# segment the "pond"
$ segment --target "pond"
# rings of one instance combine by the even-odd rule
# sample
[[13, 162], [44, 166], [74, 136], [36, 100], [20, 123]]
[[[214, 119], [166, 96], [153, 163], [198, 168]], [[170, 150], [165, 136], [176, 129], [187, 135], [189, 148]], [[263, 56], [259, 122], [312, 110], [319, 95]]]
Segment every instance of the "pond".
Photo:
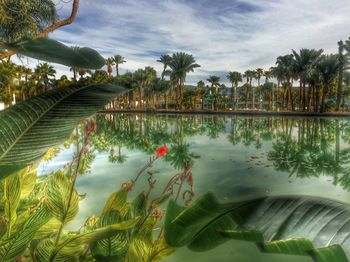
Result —
[[[340, 118], [312, 118], [235, 116], [223, 115], [163, 115], [141, 114], [98, 114], [93, 118], [97, 125], [96, 132], [90, 136], [88, 149], [85, 153], [84, 164], [77, 180], [77, 190], [82, 196], [78, 215], [65, 229], [75, 230], [85, 223], [86, 219], [92, 215], [98, 215], [110, 195], [119, 189], [123, 183], [135, 178], [141, 169], [147, 165], [159, 146], [166, 146], [170, 149], [164, 157], [157, 158], [147, 170], [138, 180], [129, 197], [134, 198], [141, 192], [147, 192], [151, 198], [160, 195], [170, 179], [187, 168], [191, 175], [191, 181], [184, 184], [178, 197], [178, 203], [189, 205], [208, 192], [212, 192], [221, 203], [237, 202], [266, 197], [306, 197], [321, 198], [350, 205], [350, 120]], [[264, 254], [252, 243], [235, 240], [231, 240], [206, 252], [193, 252], [183, 246], [162, 261], [250, 261], [313, 261], [305, 256], [295, 256]], [[43, 177], [67, 166], [77, 154], [83, 145], [84, 125], [79, 125], [65, 143], [50, 150], [38, 167], [38, 174]], [[280, 218], [271, 216], [272, 223]], [[307, 232], [312, 233], [316, 228]], [[342, 241], [346, 243], [347, 237]]]

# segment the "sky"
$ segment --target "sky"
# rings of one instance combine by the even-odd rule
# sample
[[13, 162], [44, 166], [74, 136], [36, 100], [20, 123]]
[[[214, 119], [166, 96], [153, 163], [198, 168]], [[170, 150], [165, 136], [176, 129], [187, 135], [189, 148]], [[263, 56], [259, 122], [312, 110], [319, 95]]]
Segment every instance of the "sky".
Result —
[[[126, 70], [132, 71], [149, 65], [155, 67], [160, 74], [163, 66], [156, 61], [161, 54], [169, 54], [180, 51], [192, 54], [201, 67], [187, 77], [187, 84], [194, 84], [201, 80], [207, 79], [209, 75], [217, 75], [221, 77], [222, 82], [226, 82], [225, 76], [228, 71], [239, 71], [243, 72], [248, 69], [267, 68], [274, 65], [277, 56], [291, 53], [291, 49], [312, 48], [323, 49], [328, 53], [337, 51], [337, 41], [348, 39], [350, 35], [350, 1], [345, 0], [188, 0], [81, 0], [78, 16], [74, 24], [63, 27], [49, 36], [71, 46], [86, 46], [96, 49], [105, 57], [117, 54], [124, 56], [128, 63], [121, 65], [122, 73]], [[55, 0], [61, 18], [69, 16], [71, 5], [67, 0]], [[59, 74], [65, 73], [69, 75], [69, 70], [61, 66], [56, 66]]]

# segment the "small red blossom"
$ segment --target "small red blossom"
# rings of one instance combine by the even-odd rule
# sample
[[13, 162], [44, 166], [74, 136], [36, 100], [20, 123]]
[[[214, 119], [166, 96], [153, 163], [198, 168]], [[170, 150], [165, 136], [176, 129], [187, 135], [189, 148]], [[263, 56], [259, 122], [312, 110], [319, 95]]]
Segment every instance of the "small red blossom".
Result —
[[187, 181], [188, 185], [190, 185], [192, 188], [193, 184], [193, 177], [191, 173], [188, 177]]
[[162, 210], [158, 209], [157, 208], [154, 212], [154, 216], [158, 219], [162, 219], [164, 214], [164, 212]]
[[160, 146], [162, 147], [158, 147], [156, 151], [156, 153], [157, 157], [161, 157], [165, 156], [168, 150], [168, 147], [166, 146]]
[[88, 120], [86, 120], [85, 123], [85, 135], [88, 136], [92, 133], [95, 133], [97, 129], [97, 127], [96, 122]]
[[126, 192], [131, 192], [133, 188], [134, 185], [133, 182], [129, 181], [127, 181], [123, 183], [121, 187], [123, 188], [121, 189], [125, 189], [128, 191]]

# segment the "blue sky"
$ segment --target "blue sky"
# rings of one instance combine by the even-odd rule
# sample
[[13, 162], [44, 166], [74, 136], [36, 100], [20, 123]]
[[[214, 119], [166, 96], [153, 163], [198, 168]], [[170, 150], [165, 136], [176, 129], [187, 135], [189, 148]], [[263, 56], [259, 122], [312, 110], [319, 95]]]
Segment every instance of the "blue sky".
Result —
[[[98, 50], [105, 57], [115, 54], [123, 55], [128, 62], [120, 67], [124, 70], [132, 70], [149, 65], [154, 66], [160, 73], [162, 65], [156, 62], [160, 54], [181, 51], [193, 54], [201, 68], [188, 76], [188, 83], [195, 83], [211, 74], [215, 74], [224, 77], [227, 71], [239, 70], [243, 72], [248, 69], [255, 69], [259, 67], [268, 68], [273, 65], [277, 56], [290, 53], [291, 49], [310, 48], [322, 48], [327, 52], [337, 52], [337, 41], [350, 37], [350, 2], [345, 0], [196, 0], [82, 0], [80, 6], [78, 17], [75, 23], [54, 32], [49, 36], [70, 45], [88, 46]], [[61, 18], [69, 15], [71, 4], [65, 4], [59, 0], [56, 0]], [[68, 71], [64, 67], [59, 67], [60, 73]]]

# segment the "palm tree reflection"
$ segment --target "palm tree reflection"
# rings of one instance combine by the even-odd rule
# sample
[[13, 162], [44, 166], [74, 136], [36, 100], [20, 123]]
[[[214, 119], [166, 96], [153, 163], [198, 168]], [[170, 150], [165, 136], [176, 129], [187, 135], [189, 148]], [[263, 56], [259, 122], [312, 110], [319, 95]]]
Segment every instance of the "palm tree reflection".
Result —
[[211, 139], [226, 139], [234, 146], [242, 145], [246, 147], [253, 147], [257, 150], [266, 151], [267, 159], [277, 171], [285, 172], [292, 176], [299, 178], [327, 176], [332, 178], [334, 185], [339, 185], [345, 189], [350, 191], [350, 160], [350, 121], [343, 119], [309, 118], [291, 118], [220, 116], [216, 115], [151, 115], [122, 114], [118, 115], [97, 115], [97, 132], [91, 138], [91, 143], [98, 152], [105, 151], [110, 152], [109, 161], [116, 163], [125, 163], [127, 155], [121, 153], [123, 148], [131, 150], [135, 149], [151, 155], [155, 152], [156, 148], [162, 145], [169, 145], [169, 151], [165, 159], [175, 168], [182, 171], [193, 165], [197, 157], [192, 151], [189, 141], [192, 136], [194, 140], [205, 135]]

